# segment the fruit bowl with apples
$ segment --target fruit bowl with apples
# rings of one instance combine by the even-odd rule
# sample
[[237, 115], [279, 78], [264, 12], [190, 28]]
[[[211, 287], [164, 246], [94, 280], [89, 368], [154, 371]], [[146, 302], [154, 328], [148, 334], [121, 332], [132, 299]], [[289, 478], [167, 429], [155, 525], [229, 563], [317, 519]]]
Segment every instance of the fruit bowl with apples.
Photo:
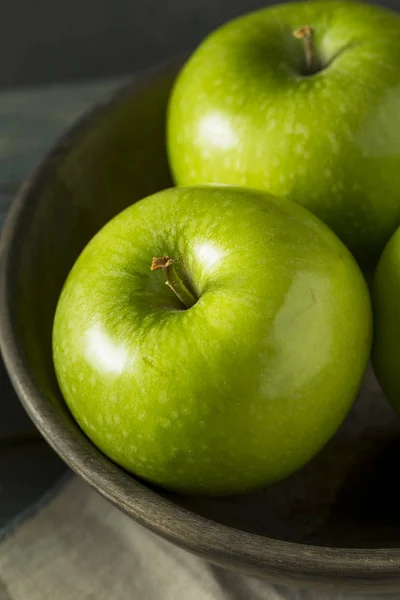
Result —
[[[313, 120], [300, 122], [294, 113], [282, 113], [281, 134], [295, 136], [284, 144], [276, 131], [263, 141], [260, 131], [261, 103], [254, 103], [238, 118], [245, 88], [260, 93], [260, 36], [265, 30], [265, 11], [244, 21], [241, 39], [239, 21], [221, 33], [221, 58], [235, 38], [243, 52], [233, 56], [234, 66], [247, 64], [247, 82], [217, 60], [230, 83], [229, 94], [224, 96], [201, 61], [209, 52], [217, 59], [218, 37], [185, 64], [166, 66], [141, 77], [78, 122], [53, 148], [16, 197], [2, 237], [0, 317], [1, 346], [7, 368], [21, 401], [40, 432], [67, 464], [123, 512], [172, 542], [212, 562], [289, 585], [343, 586], [354, 591], [400, 591], [400, 499], [395, 473], [400, 454], [400, 422], [367, 365], [371, 346], [371, 308], [367, 284], [346, 243], [361, 262], [364, 255], [370, 267], [395, 228], [394, 190], [400, 169], [394, 149], [395, 69], [385, 71], [378, 85], [372, 72], [353, 91], [368, 98], [364, 105], [334, 104], [330, 120], [327, 99], [342, 68], [351, 94], [351, 72], [374, 54], [395, 62], [394, 19], [387, 21], [389, 44], [375, 36], [373, 46], [350, 47], [340, 16], [313, 19], [312, 9], [299, 4], [299, 12], [267, 13], [282, 37], [268, 42], [293, 68], [295, 52], [305, 52], [295, 76], [289, 68], [266, 69], [266, 79], [282, 88], [270, 91], [284, 111], [300, 82], [304, 89], [303, 103], [294, 100], [299, 111], [309, 104], [317, 111], [321, 94], [326, 112], [315, 119], [317, 143], [311, 143]], [[355, 20], [359, 39], [380, 21], [362, 5], [333, 3]], [[389, 151], [371, 148], [377, 125]], [[258, 178], [264, 157], [273, 196]], [[376, 227], [367, 253], [365, 229], [376, 216]], [[194, 86], [193, 69], [203, 75], [203, 97]], [[294, 158], [295, 143], [310, 155], [310, 162]], [[334, 128], [338, 105], [349, 126]], [[377, 198], [382, 183], [384, 204], [378, 219]], [[322, 83], [311, 92], [309, 78], [320, 75]], [[193, 95], [197, 103], [193, 114], [183, 98]], [[350, 187], [351, 162], [360, 168]], [[323, 118], [329, 120], [331, 129], [322, 137]], [[353, 129], [360, 133], [353, 148], [350, 138]], [[344, 202], [346, 186], [351, 188], [349, 207]], [[369, 202], [359, 205], [363, 185]], [[386, 112], [372, 109], [387, 99]], [[287, 46], [283, 43], [286, 25], [291, 36]], [[378, 167], [385, 162], [388, 176], [384, 178]], [[279, 130], [278, 106], [273, 116]], [[241, 150], [236, 140], [247, 138]]]

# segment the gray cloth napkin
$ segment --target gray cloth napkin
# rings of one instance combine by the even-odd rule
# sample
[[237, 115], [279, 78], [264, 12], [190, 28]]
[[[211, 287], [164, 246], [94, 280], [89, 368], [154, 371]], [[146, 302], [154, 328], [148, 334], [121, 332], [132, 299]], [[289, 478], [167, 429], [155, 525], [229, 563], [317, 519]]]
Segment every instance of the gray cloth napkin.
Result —
[[[213, 566], [164, 540], [137, 524], [111, 505], [80, 479], [72, 477], [70, 482], [47, 506], [12, 533], [0, 546], [0, 600], [357, 600], [372, 598], [353, 594], [292, 589], [281, 586], [274, 586], [265, 581]], [[374, 600], [383, 600], [386, 596], [375, 596]]]

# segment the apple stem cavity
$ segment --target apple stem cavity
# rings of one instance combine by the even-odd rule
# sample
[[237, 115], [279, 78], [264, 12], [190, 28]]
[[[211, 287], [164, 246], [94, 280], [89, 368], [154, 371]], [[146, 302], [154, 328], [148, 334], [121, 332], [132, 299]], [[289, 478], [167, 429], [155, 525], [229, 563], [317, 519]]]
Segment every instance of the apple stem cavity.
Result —
[[305, 25], [293, 31], [293, 36], [297, 39], [303, 40], [304, 44], [305, 59], [306, 69], [306, 75], [312, 75], [316, 73], [320, 70], [320, 66], [318, 63], [314, 43], [314, 33], [312, 27], [308, 25]]
[[166, 255], [161, 257], [154, 257], [150, 268], [152, 271], [162, 269], [166, 280], [166, 283], [188, 310], [190, 308], [195, 304], [197, 300], [193, 293], [188, 288], [178, 274], [174, 266], [174, 260]]

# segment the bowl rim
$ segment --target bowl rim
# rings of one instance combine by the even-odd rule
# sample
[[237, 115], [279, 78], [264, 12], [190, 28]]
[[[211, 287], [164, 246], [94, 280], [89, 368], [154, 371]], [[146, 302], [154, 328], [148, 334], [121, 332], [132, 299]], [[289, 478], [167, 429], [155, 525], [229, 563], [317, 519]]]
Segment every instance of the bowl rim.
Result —
[[107, 99], [91, 108], [60, 136], [17, 192], [7, 216], [0, 240], [0, 346], [7, 371], [18, 396], [28, 414], [45, 439], [69, 467], [118, 508], [144, 526], [179, 546], [216, 563], [245, 567], [248, 573], [259, 574], [263, 572], [272, 580], [305, 584], [312, 582], [339, 584], [373, 587], [383, 585], [389, 588], [400, 585], [400, 549], [392, 548], [365, 549], [316, 546], [273, 539], [218, 523], [175, 504], [126, 472], [104, 456], [81, 431], [67, 428], [63, 419], [40, 391], [28, 366], [18, 334], [14, 317], [12, 293], [12, 274], [24, 228], [22, 221], [28, 206], [31, 210], [56, 165], [73, 149], [77, 136], [79, 143], [94, 121], [110, 113], [119, 103], [142, 89], [148, 88], [157, 78], [182, 65], [182, 60], [170, 61], [136, 76]]

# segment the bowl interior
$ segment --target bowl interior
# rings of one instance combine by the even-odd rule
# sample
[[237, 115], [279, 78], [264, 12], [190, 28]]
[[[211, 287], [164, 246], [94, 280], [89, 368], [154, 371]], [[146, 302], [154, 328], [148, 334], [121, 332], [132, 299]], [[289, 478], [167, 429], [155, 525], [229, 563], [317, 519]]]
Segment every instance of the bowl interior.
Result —
[[[17, 201], [9, 221], [7, 242], [13, 253], [6, 256], [7, 301], [12, 323], [6, 336], [18, 338], [23, 364], [15, 365], [16, 352], [14, 343], [12, 371], [21, 396], [33, 384], [36, 390], [25, 403], [30, 414], [52, 444], [58, 449], [57, 437], [64, 430], [67, 447], [63, 455], [73, 467], [90, 479], [90, 469], [79, 456], [90, 456], [100, 467], [92, 482], [100, 488], [108, 486], [108, 496], [127, 512], [133, 512], [128, 491], [113, 492], [121, 481], [135, 480], [102, 456], [79, 430], [65, 406], [57, 385], [51, 357], [51, 333], [53, 316], [62, 284], [79, 253], [95, 232], [114, 215], [135, 201], [172, 184], [167, 163], [164, 138], [167, 100], [176, 70], [168, 69], [143, 84], [135, 85], [120, 93], [112, 103], [95, 111], [64, 137], [29, 182]], [[154, 497], [162, 497], [179, 509], [183, 507], [218, 524], [230, 525], [238, 530], [280, 540], [327, 547], [360, 548], [400, 548], [400, 495], [395, 477], [400, 457], [400, 435], [399, 422], [385, 401], [370, 371], [362, 392], [351, 414], [338, 433], [317, 458], [298, 473], [279, 484], [253, 494], [222, 499], [187, 498], [157, 490], [150, 491]], [[50, 426], [57, 414], [59, 429]], [[144, 484], [136, 490], [152, 488]]]

